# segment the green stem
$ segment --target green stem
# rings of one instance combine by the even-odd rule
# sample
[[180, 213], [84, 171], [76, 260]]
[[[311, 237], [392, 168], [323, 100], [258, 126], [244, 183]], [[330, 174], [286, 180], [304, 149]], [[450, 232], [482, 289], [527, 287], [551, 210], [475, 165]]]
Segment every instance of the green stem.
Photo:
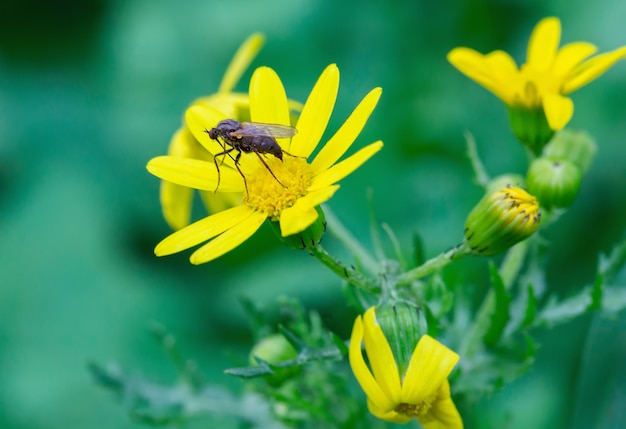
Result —
[[361, 244], [341, 222], [329, 207], [325, 206], [323, 208], [327, 223], [328, 228], [331, 234], [341, 242], [363, 265], [371, 274], [377, 274], [378, 270], [378, 265], [375, 259], [370, 254]]
[[[463, 357], [468, 357], [474, 355], [482, 342], [482, 338], [487, 331], [491, 322], [491, 317], [495, 307], [495, 293], [492, 287], [487, 294], [481, 306], [478, 311], [473, 324], [468, 335], [464, 339], [459, 350], [459, 354]], [[514, 282], [524, 261], [526, 255], [529, 248], [529, 239], [519, 243], [510, 249], [502, 263], [499, 272], [506, 289], [509, 290]]]
[[466, 140], [467, 148], [466, 152], [472, 166], [477, 184], [486, 189], [490, 180], [488, 175], [479, 157], [475, 140], [472, 134], [466, 131], [464, 135]]
[[421, 265], [398, 276], [397, 281], [397, 285], [405, 285], [419, 279], [427, 276], [441, 269], [453, 261], [461, 258], [467, 255], [471, 250], [464, 242], [459, 245], [428, 260]]
[[369, 292], [375, 292], [380, 290], [380, 286], [376, 282], [355, 269], [355, 268], [347, 266], [332, 256], [319, 244], [315, 246], [308, 248], [310, 254], [314, 256], [324, 265], [340, 277], [352, 284], [360, 288]]

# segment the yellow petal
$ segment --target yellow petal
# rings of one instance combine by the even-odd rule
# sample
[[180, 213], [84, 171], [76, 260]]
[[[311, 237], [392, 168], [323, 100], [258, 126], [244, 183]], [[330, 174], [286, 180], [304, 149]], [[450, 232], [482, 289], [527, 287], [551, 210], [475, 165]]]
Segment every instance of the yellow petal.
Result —
[[163, 215], [170, 228], [176, 231], [188, 225], [190, 221], [194, 189], [179, 185], [166, 181], [162, 181], [160, 188], [160, 201]]
[[438, 393], [437, 398], [432, 404], [426, 415], [418, 418], [421, 425], [426, 429], [463, 429], [463, 423], [460, 415], [455, 405], [450, 396], [450, 388], [448, 380], [444, 380], [444, 382], [441, 386]]
[[626, 52], [626, 46], [614, 51], [598, 55], [583, 63], [578, 66], [567, 79], [562, 89], [562, 93], [567, 94], [572, 92], [596, 79], [604, 73], [618, 61], [625, 58]]
[[330, 64], [322, 73], [311, 92], [303, 108], [297, 124], [298, 133], [292, 139], [289, 152], [296, 156], [308, 158], [319, 142], [326, 128], [334, 107], [337, 95], [339, 83], [339, 70], [335, 64]]
[[368, 398], [367, 404], [370, 412], [375, 416], [380, 419], [391, 422], [398, 423], [406, 423], [408, 422], [413, 418], [406, 415], [400, 414], [393, 410], [388, 411], [384, 409], [379, 408], [375, 403]]
[[208, 191], [199, 191], [206, 208], [209, 213], [217, 213], [222, 211], [242, 204], [242, 193], [234, 193], [222, 192], [216, 193]]
[[588, 57], [596, 52], [597, 48], [593, 44], [585, 42], [574, 42], [576, 43], [571, 43], [564, 46], [559, 50], [555, 59], [552, 72], [554, 76], [561, 80], [570, 74], [572, 70]]
[[[191, 216], [191, 209], [193, 198], [193, 189], [162, 180], [160, 188], [160, 199], [163, 216], [170, 227], [174, 230], [178, 230], [189, 224]], [[177, 157], [198, 158], [205, 157], [210, 159], [210, 156], [197, 142], [187, 128], [183, 126], [175, 132], [170, 142], [168, 149], [168, 155]]]
[[190, 262], [196, 265], [208, 262], [217, 258], [228, 252], [241, 244], [256, 232], [260, 227], [267, 217], [267, 215], [258, 211], [253, 211], [251, 215], [244, 220], [237, 224], [195, 251], [190, 258]]
[[[166, 156], [159, 156], [150, 160], [147, 165], [147, 170], [152, 174], [160, 178], [174, 183], [180, 185], [200, 190], [215, 191], [218, 185], [218, 172], [214, 163], [195, 159]], [[220, 176], [219, 191], [224, 192], [243, 192], [244, 188], [244, 183], [242, 178], [239, 173], [223, 165], [220, 170]]]
[[367, 396], [369, 401], [376, 405], [377, 409], [385, 410], [389, 410], [393, 409], [395, 405], [385, 394], [380, 387], [370, 371], [364, 360], [361, 347], [363, 338], [363, 325], [361, 316], [358, 316], [355, 321], [351, 336], [349, 348], [349, 359], [350, 365], [355, 376], [361, 387]]
[[573, 101], [569, 98], [556, 94], [545, 94], [543, 97], [543, 107], [550, 129], [557, 131], [562, 129], [570, 120], [573, 115], [574, 107]]
[[329, 169], [316, 176], [312, 181], [309, 191], [313, 191], [332, 185], [345, 177], [354, 171], [376, 153], [383, 147], [382, 141], [378, 141], [367, 146], [343, 161], [335, 165]]
[[275, 71], [268, 67], [258, 67], [253, 74], [250, 83], [250, 115], [252, 121], [257, 122], [273, 124], [290, 125], [290, 120], [288, 104], [286, 94], [282, 83]]
[[231, 92], [243, 74], [257, 55], [264, 43], [264, 36], [260, 33], [254, 33], [246, 39], [237, 51], [228, 67], [220, 85], [218, 91], [222, 93]]
[[[222, 119], [227, 119], [221, 112], [210, 106], [197, 104], [194, 104], [187, 109], [185, 113], [185, 121], [187, 126], [197, 141], [207, 150], [214, 155], [221, 153], [225, 150], [221, 143], [208, 137], [208, 131], [216, 126]], [[232, 165], [232, 161], [229, 161], [228, 157], [224, 157], [227, 164]]]
[[422, 402], [431, 395], [437, 394], [440, 387], [444, 382], [458, 361], [460, 356], [428, 335], [424, 335], [418, 343], [413, 353], [402, 384], [402, 401], [411, 404], [418, 404]]
[[533, 69], [540, 72], [544, 72], [552, 67], [558, 48], [560, 42], [561, 30], [560, 19], [553, 17], [541, 19], [532, 32], [528, 46], [527, 55], [527, 65]]
[[509, 92], [505, 86], [510, 78], [512, 73], [517, 73], [517, 66], [511, 57], [506, 53], [502, 51], [495, 51], [485, 56], [472, 49], [461, 47], [452, 50], [447, 57], [449, 62], [464, 74], [494, 94], [503, 101], [508, 103], [511, 98]]
[[371, 307], [363, 316], [364, 332], [364, 342], [365, 348], [373, 375], [381, 389], [394, 405], [389, 411], [394, 408], [403, 401], [401, 394], [402, 391], [399, 373], [392, 351], [384, 334], [377, 322], [375, 316], [375, 308]]
[[311, 164], [311, 168], [314, 175], [326, 170], [339, 160], [350, 147], [362, 130], [377, 104], [382, 92], [382, 88], [375, 88], [367, 94], [340, 128], [320, 151]]
[[188, 226], [170, 235], [160, 242], [155, 248], [155, 254], [158, 256], [163, 256], [179, 252], [187, 249], [218, 235], [244, 221], [255, 213], [253, 210], [247, 206], [241, 205], [207, 217]]
[[293, 206], [283, 210], [280, 215], [280, 222], [281, 234], [283, 237], [295, 234], [304, 230], [312, 224], [318, 217], [318, 213], [314, 208], [331, 198], [339, 187], [338, 184], [312, 192], [297, 200]]
[[521, 81], [521, 75], [516, 63], [510, 55], [503, 51], [497, 50], [486, 55], [486, 62], [491, 71], [492, 78], [495, 86], [492, 92], [508, 105], [513, 104], [519, 86]]

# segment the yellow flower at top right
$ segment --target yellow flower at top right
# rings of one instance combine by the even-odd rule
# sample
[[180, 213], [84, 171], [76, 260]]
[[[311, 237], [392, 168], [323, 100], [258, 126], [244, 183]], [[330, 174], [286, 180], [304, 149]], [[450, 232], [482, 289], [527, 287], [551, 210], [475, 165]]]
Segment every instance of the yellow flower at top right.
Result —
[[[464, 74], [493, 93], [507, 105], [512, 116], [512, 111], [527, 110], [543, 112], [542, 119], [547, 119], [548, 133], [563, 129], [572, 117], [574, 110], [574, 103], [567, 95], [596, 79], [626, 55], [626, 45], [613, 51], [596, 55], [597, 47], [589, 42], [573, 42], [559, 48], [561, 33], [561, 24], [559, 18], [549, 17], [540, 21], [533, 30], [528, 46], [526, 63], [518, 67], [510, 55], [503, 51], [497, 50], [485, 55], [467, 47], [459, 47], [450, 51], [447, 57], [451, 64]], [[514, 121], [511, 116], [513, 129], [519, 137]]]

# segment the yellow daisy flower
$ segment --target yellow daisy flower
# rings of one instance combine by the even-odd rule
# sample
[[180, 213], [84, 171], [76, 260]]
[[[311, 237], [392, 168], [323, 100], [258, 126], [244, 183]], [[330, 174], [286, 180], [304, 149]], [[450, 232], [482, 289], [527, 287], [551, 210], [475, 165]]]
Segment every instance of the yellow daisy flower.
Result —
[[[425, 429], [463, 429], [463, 422], [450, 395], [450, 387], [447, 378], [459, 359], [458, 355], [428, 335], [422, 335], [412, 354], [406, 371], [401, 374], [389, 343], [377, 321], [374, 306], [362, 316], [358, 316], [354, 324], [349, 347], [349, 361], [355, 376], [368, 398], [368, 407], [371, 413], [382, 420], [404, 424], [415, 417]], [[370, 366], [365, 363], [362, 350], [363, 343]]]
[[[261, 48], [264, 42], [264, 36], [256, 32], [246, 39], [236, 53], [228, 67], [216, 94], [196, 99], [192, 105], [197, 104], [206, 105], [223, 112], [227, 117], [240, 118], [249, 110], [249, 98], [247, 94], [237, 93], [232, 92], [240, 78]], [[194, 189], [166, 181], [161, 181], [160, 198], [163, 216], [172, 229], [178, 230], [189, 224], [191, 217], [191, 211]], [[177, 157], [199, 159], [211, 161], [212, 157], [194, 137], [184, 122], [181, 127], [173, 134], [168, 150], [168, 155]], [[217, 212], [239, 203], [241, 199], [241, 194], [215, 194], [207, 192], [200, 192], [209, 212]]]
[[613, 51], [591, 57], [597, 50], [596, 46], [587, 42], [574, 42], [559, 48], [561, 32], [561, 25], [558, 18], [550, 17], [541, 20], [533, 30], [527, 49], [527, 62], [519, 68], [509, 54], [499, 50], [483, 55], [469, 48], [459, 47], [452, 50], [448, 55], [448, 60], [460, 71], [493, 93], [511, 108], [534, 109], [541, 110], [550, 130], [555, 131], [562, 129], [571, 119], [574, 109], [573, 101], [567, 95], [599, 77], [626, 54], [626, 45]]
[[[352, 172], [383, 147], [381, 140], [373, 143], [341, 162], [337, 163], [356, 139], [377, 103], [382, 91], [379, 87], [371, 91], [360, 103], [342, 126], [311, 161], [307, 160], [316, 148], [327, 126], [336, 99], [339, 82], [339, 71], [335, 65], [330, 65], [323, 72], [306, 101], [296, 125], [297, 133], [292, 139], [276, 139], [284, 152], [283, 161], [271, 155], [262, 155], [266, 167], [255, 154], [243, 153], [238, 163], [246, 182], [235, 168], [234, 157], [224, 156], [219, 157], [219, 189], [217, 170], [214, 163], [203, 160], [166, 156], [152, 159], [147, 167], [150, 172], [161, 179], [192, 188], [212, 192], [243, 192], [243, 200], [240, 205], [209, 216], [170, 235], [155, 247], [155, 255], [160, 256], [176, 253], [210, 240], [192, 254], [190, 260], [194, 265], [208, 262], [232, 250], [251, 236], [266, 219], [279, 222], [282, 236], [289, 236], [304, 230], [319, 218], [316, 207], [331, 197], [339, 187], [336, 183]], [[290, 125], [290, 109], [283, 85], [274, 71], [266, 66], [255, 70], [250, 83], [250, 115], [252, 121], [271, 124]], [[194, 105], [186, 111], [186, 123], [194, 136], [212, 155], [225, 151], [219, 142], [210, 138], [207, 132], [227, 117], [218, 110], [206, 105]]]
[[[249, 95], [245, 93], [232, 92], [243, 74], [254, 59], [264, 44], [264, 36], [259, 33], [254, 33], [246, 39], [236, 52], [227, 69], [219, 86], [217, 93], [196, 99], [191, 105], [197, 105], [209, 107], [219, 111], [226, 117], [242, 121], [249, 120]], [[179, 230], [190, 223], [194, 189], [166, 181], [162, 181], [160, 191], [160, 200], [164, 218], [172, 229]], [[184, 121], [182, 125], [172, 136], [167, 153], [172, 156], [212, 161], [212, 155], [198, 142]], [[241, 193], [219, 193], [199, 191], [208, 213], [215, 213], [234, 206], [241, 203]], [[300, 111], [302, 107], [300, 103], [289, 100], [290, 108], [294, 111]]]

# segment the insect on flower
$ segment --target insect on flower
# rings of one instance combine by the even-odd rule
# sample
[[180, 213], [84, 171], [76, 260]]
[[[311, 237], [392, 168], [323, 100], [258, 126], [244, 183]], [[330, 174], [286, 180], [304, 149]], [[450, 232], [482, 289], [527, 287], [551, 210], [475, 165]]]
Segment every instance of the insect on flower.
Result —
[[[214, 155], [214, 161], [218, 172], [217, 191], [220, 181], [220, 173], [217, 156], [229, 156], [243, 179], [246, 190], [248, 190], [246, 179], [238, 164], [242, 153], [255, 153], [259, 159], [278, 183], [284, 186], [274, 174], [261, 155], [271, 154], [282, 161], [284, 154], [291, 155], [279, 146], [275, 138], [289, 138], [294, 136], [297, 132], [296, 128], [285, 125], [250, 122], [241, 122], [231, 119], [227, 119], [219, 122], [217, 126], [209, 130], [205, 130], [211, 139], [215, 140], [222, 146], [223, 151]], [[234, 151], [238, 151], [234, 158], [230, 153]]]

